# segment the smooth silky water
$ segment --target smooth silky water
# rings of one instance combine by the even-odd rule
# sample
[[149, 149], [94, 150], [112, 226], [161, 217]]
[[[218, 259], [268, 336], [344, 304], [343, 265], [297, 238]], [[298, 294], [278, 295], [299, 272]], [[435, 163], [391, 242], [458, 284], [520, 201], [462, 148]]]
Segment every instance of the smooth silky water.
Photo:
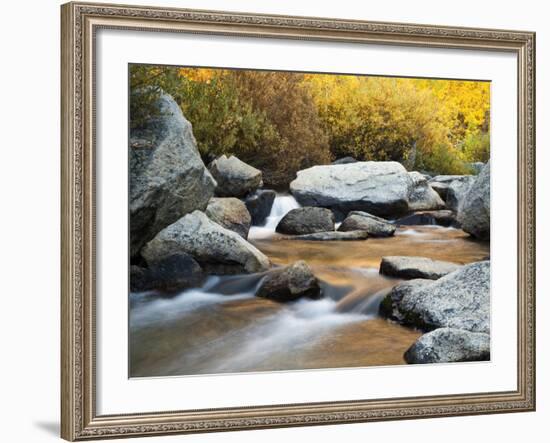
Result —
[[201, 288], [190, 289], [169, 298], [150, 293], [130, 294], [130, 376], [135, 377], [332, 368], [405, 364], [403, 354], [421, 333], [380, 318], [377, 313], [381, 299], [400, 280], [381, 276], [378, 272], [381, 257], [391, 255], [421, 256], [464, 264], [481, 260], [489, 255], [489, 245], [471, 240], [462, 230], [433, 226], [411, 226], [398, 228], [393, 238], [371, 238], [361, 241], [307, 241], [287, 240], [275, 233], [276, 224], [289, 210], [299, 206], [291, 196], [281, 195], [276, 198], [271, 213], [263, 227], [251, 227], [249, 240], [276, 265], [284, 265], [304, 259], [322, 282], [324, 298], [317, 300], [304, 300], [283, 304], [253, 296], [263, 275], [210, 276]]

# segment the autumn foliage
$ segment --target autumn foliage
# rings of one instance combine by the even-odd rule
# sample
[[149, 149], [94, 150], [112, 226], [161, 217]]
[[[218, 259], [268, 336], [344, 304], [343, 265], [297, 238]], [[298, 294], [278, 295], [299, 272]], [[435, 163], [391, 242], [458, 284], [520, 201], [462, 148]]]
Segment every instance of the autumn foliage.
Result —
[[469, 173], [468, 162], [488, 161], [489, 153], [490, 84], [486, 82], [376, 77], [347, 75], [310, 74], [264, 71], [168, 67], [132, 65], [130, 69], [130, 109], [132, 126], [142, 125], [155, 110], [152, 105], [154, 97], [162, 89], [173, 96], [180, 105], [185, 116], [192, 124], [201, 155], [207, 162], [221, 154], [232, 154], [263, 171], [266, 185], [278, 188], [285, 187], [295, 176], [296, 171], [317, 164], [324, 164], [341, 157], [352, 156], [359, 160], [394, 160], [402, 162], [407, 168], [435, 173]]

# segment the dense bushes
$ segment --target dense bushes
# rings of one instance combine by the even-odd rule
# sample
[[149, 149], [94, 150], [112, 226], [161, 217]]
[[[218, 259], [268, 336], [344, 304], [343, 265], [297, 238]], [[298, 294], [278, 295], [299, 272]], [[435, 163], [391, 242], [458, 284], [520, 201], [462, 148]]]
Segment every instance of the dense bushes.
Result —
[[[234, 155], [263, 171], [265, 185], [282, 189], [294, 178], [296, 171], [314, 165], [330, 162], [330, 155], [326, 136], [320, 125], [315, 104], [301, 76], [296, 74], [247, 71], [181, 69], [168, 67], [147, 67], [136, 65], [131, 70], [131, 90], [138, 90], [146, 84], [158, 93], [161, 88], [173, 96], [180, 105], [186, 117], [193, 125], [193, 129], [201, 154], [206, 162], [221, 154]], [[155, 112], [152, 99], [150, 105], [130, 99], [131, 124], [139, 124], [145, 116]]]
[[[152, 104], [161, 88], [174, 97], [191, 123], [203, 158], [207, 161], [221, 154], [233, 154], [263, 171], [265, 184], [272, 187], [284, 187], [294, 178], [296, 171], [317, 164], [327, 163], [336, 158], [350, 155], [360, 160], [398, 160], [409, 169], [419, 169], [442, 173], [464, 173], [466, 162], [487, 161], [489, 154], [489, 87], [487, 83], [473, 82], [352, 76], [213, 69], [202, 69], [132, 65], [130, 71], [131, 95], [130, 100], [131, 126], [139, 126], [157, 111]], [[147, 94], [134, 94], [144, 89]]]

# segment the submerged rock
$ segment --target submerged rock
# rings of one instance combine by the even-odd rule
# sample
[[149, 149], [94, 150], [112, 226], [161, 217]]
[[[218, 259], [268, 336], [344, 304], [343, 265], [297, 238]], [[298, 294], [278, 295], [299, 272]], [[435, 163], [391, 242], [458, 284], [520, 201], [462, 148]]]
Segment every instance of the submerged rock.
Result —
[[309, 234], [286, 237], [286, 239], [295, 240], [318, 241], [343, 241], [360, 240], [364, 240], [368, 238], [370, 234], [366, 231], [357, 230], [353, 231], [349, 231], [345, 232], [335, 231], [321, 232]]
[[302, 261], [298, 261], [291, 265], [285, 267], [272, 270], [267, 273], [256, 294], [257, 296], [281, 302], [294, 301], [301, 297], [318, 298], [321, 294], [321, 289], [318, 281], [306, 262]]
[[209, 202], [205, 212], [209, 218], [223, 227], [237, 233], [238, 234], [245, 239], [247, 238], [251, 223], [251, 217], [244, 203], [236, 198], [231, 197], [227, 198], [212, 198]]
[[133, 292], [139, 292], [152, 290], [156, 290], [164, 292], [174, 292], [188, 288], [199, 286], [203, 281], [205, 276], [201, 267], [193, 257], [185, 253], [175, 253], [160, 258], [160, 259], [151, 261], [146, 268], [138, 266], [131, 266], [130, 273], [130, 290]]
[[352, 211], [347, 216], [337, 230], [342, 232], [357, 231], [366, 231], [371, 237], [385, 237], [394, 235], [396, 228], [396, 226], [382, 218], [374, 216], [365, 212], [359, 211]]
[[255, 191], [262, 183], [262, 172], [259, 170], [243, 162], [235, 156], [230, 156], [222, 155], [209, 164], [209, 170], [217, 182], [216, 195], [224, 197], [244, 197], [249, 193]]
[[458, 210], [457, 218], [463, 230], [476, 238], [483, 240], [490, 240], [490, 163], [488, 162], [472, 184], [464, 196]]
[[435, 211], [419, 211], [394, 221], [396, 225], [403, 225], [407, 226], [412, 225], [437, 225], [447, 227], [458, 225], [455, 214], [450, 210], [439, 210]]
[[413, 184], [412, 190], [409, 196], [409, 210], [413, 211], [430, 210], [437, 210], [445, 207], [445, 203], [440, 196], [429, 184], [425, 176], [418, 172], [414, 171], [409, 173]]
[[429, 185], [439, 194], [441, 198], [445, 201], [447, 197], [447, 192], [449, 187], [451, 183], [458, 181], [467, 181], [473, 176], [469, 175], [439, 175], [432, 178], [428, 181]]
[[434, 260], [425, 257], [403, 256], [387, 256], [382, 258], [380, 266], [380, 273], [389, 276], [407, 279], [425, 279], [436, 280], [458, 269], [462, 266], [451, 262]]
[[150, 118], [144, 126], [130, 130], [129, 168], [130, 256], [137, 256], [141, 247], [162, 229], [174, 222], [184, 215], [195, 210], [204, 210], [217, 184], [201, 160], [192, 131], [192, 126], [184, 117], [179, 106], [170, 95], [162, 93], [154, 105], [158, 108], [159, 114]]
[[334, 230], [334, 216], [331, 210], [325, 208], [311, 207], [299, 207], [291, 210], [284, 216], [276, 227], [276, 231], [283, 234], [300, 235]]
[[183, 217], [157, 234], [154, 239], [147, 243], [142, 251], [142, 255], [148, 263], [158, 260], [163, 257], [176, 252], [184, 252], [193, 256], [207, 272], [217, 274], [231, 274], [245, 272], [249, 273], [265, 271], [269, 269], [270, 265], [268, 258], [251, 244], [234, 232], [227, 229], [212, 221], [203, 212], [196, 211]]
[[423, 335], [405, 352], [404, 357], [407, 363], [414, 364], [460, 362], [477, 361], [485, 361], [490, 359], [490, 338], [489, 334], [483, 333], [476, 333], [454, 328], [440, 328]]
[[484, 261], [468, 264], [434, 281], [424, 280], [412, 280], [396, 286], [392, 289], [383, 302], [382, 313], [403, 323], [426, 330], [430, 330], [443, 327], [457, 328], [471, 331], [489, 333], [490, 323], [490, 262]]
[[315, 166], [298, 172], [297, 177], [290, 185], [290, 190], [298, 202], [305, 206], [315, 206], [328, 207], [346, 213], [355, 210], [364, 211], [376, 215], [394, 215], [407, 212], [409, 207], [409, 195], [412, 189], [412, 181], [406, 169], [400, 164], [396, 162], [376, 162], [371, 161], [346, 164]]
[[254, 225], [262, 225], [270, 213], [277, 193], [273, 190], [263, 189], [259, 189], [245, 197], [245, 204], [250, 214], [252, 223]]

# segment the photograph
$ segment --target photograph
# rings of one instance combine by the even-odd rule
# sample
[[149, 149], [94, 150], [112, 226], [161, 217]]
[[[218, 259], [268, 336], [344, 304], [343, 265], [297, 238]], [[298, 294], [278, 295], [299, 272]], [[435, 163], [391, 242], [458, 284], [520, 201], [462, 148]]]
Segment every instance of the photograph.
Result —
[[130, 378], [354, 368], [491, 361], [491, 263], [490, 259], [491, 203], [491, 80], [382, 76], [340, 72], [304, 72], [129, 63], [128, 68], [128, 374]]

